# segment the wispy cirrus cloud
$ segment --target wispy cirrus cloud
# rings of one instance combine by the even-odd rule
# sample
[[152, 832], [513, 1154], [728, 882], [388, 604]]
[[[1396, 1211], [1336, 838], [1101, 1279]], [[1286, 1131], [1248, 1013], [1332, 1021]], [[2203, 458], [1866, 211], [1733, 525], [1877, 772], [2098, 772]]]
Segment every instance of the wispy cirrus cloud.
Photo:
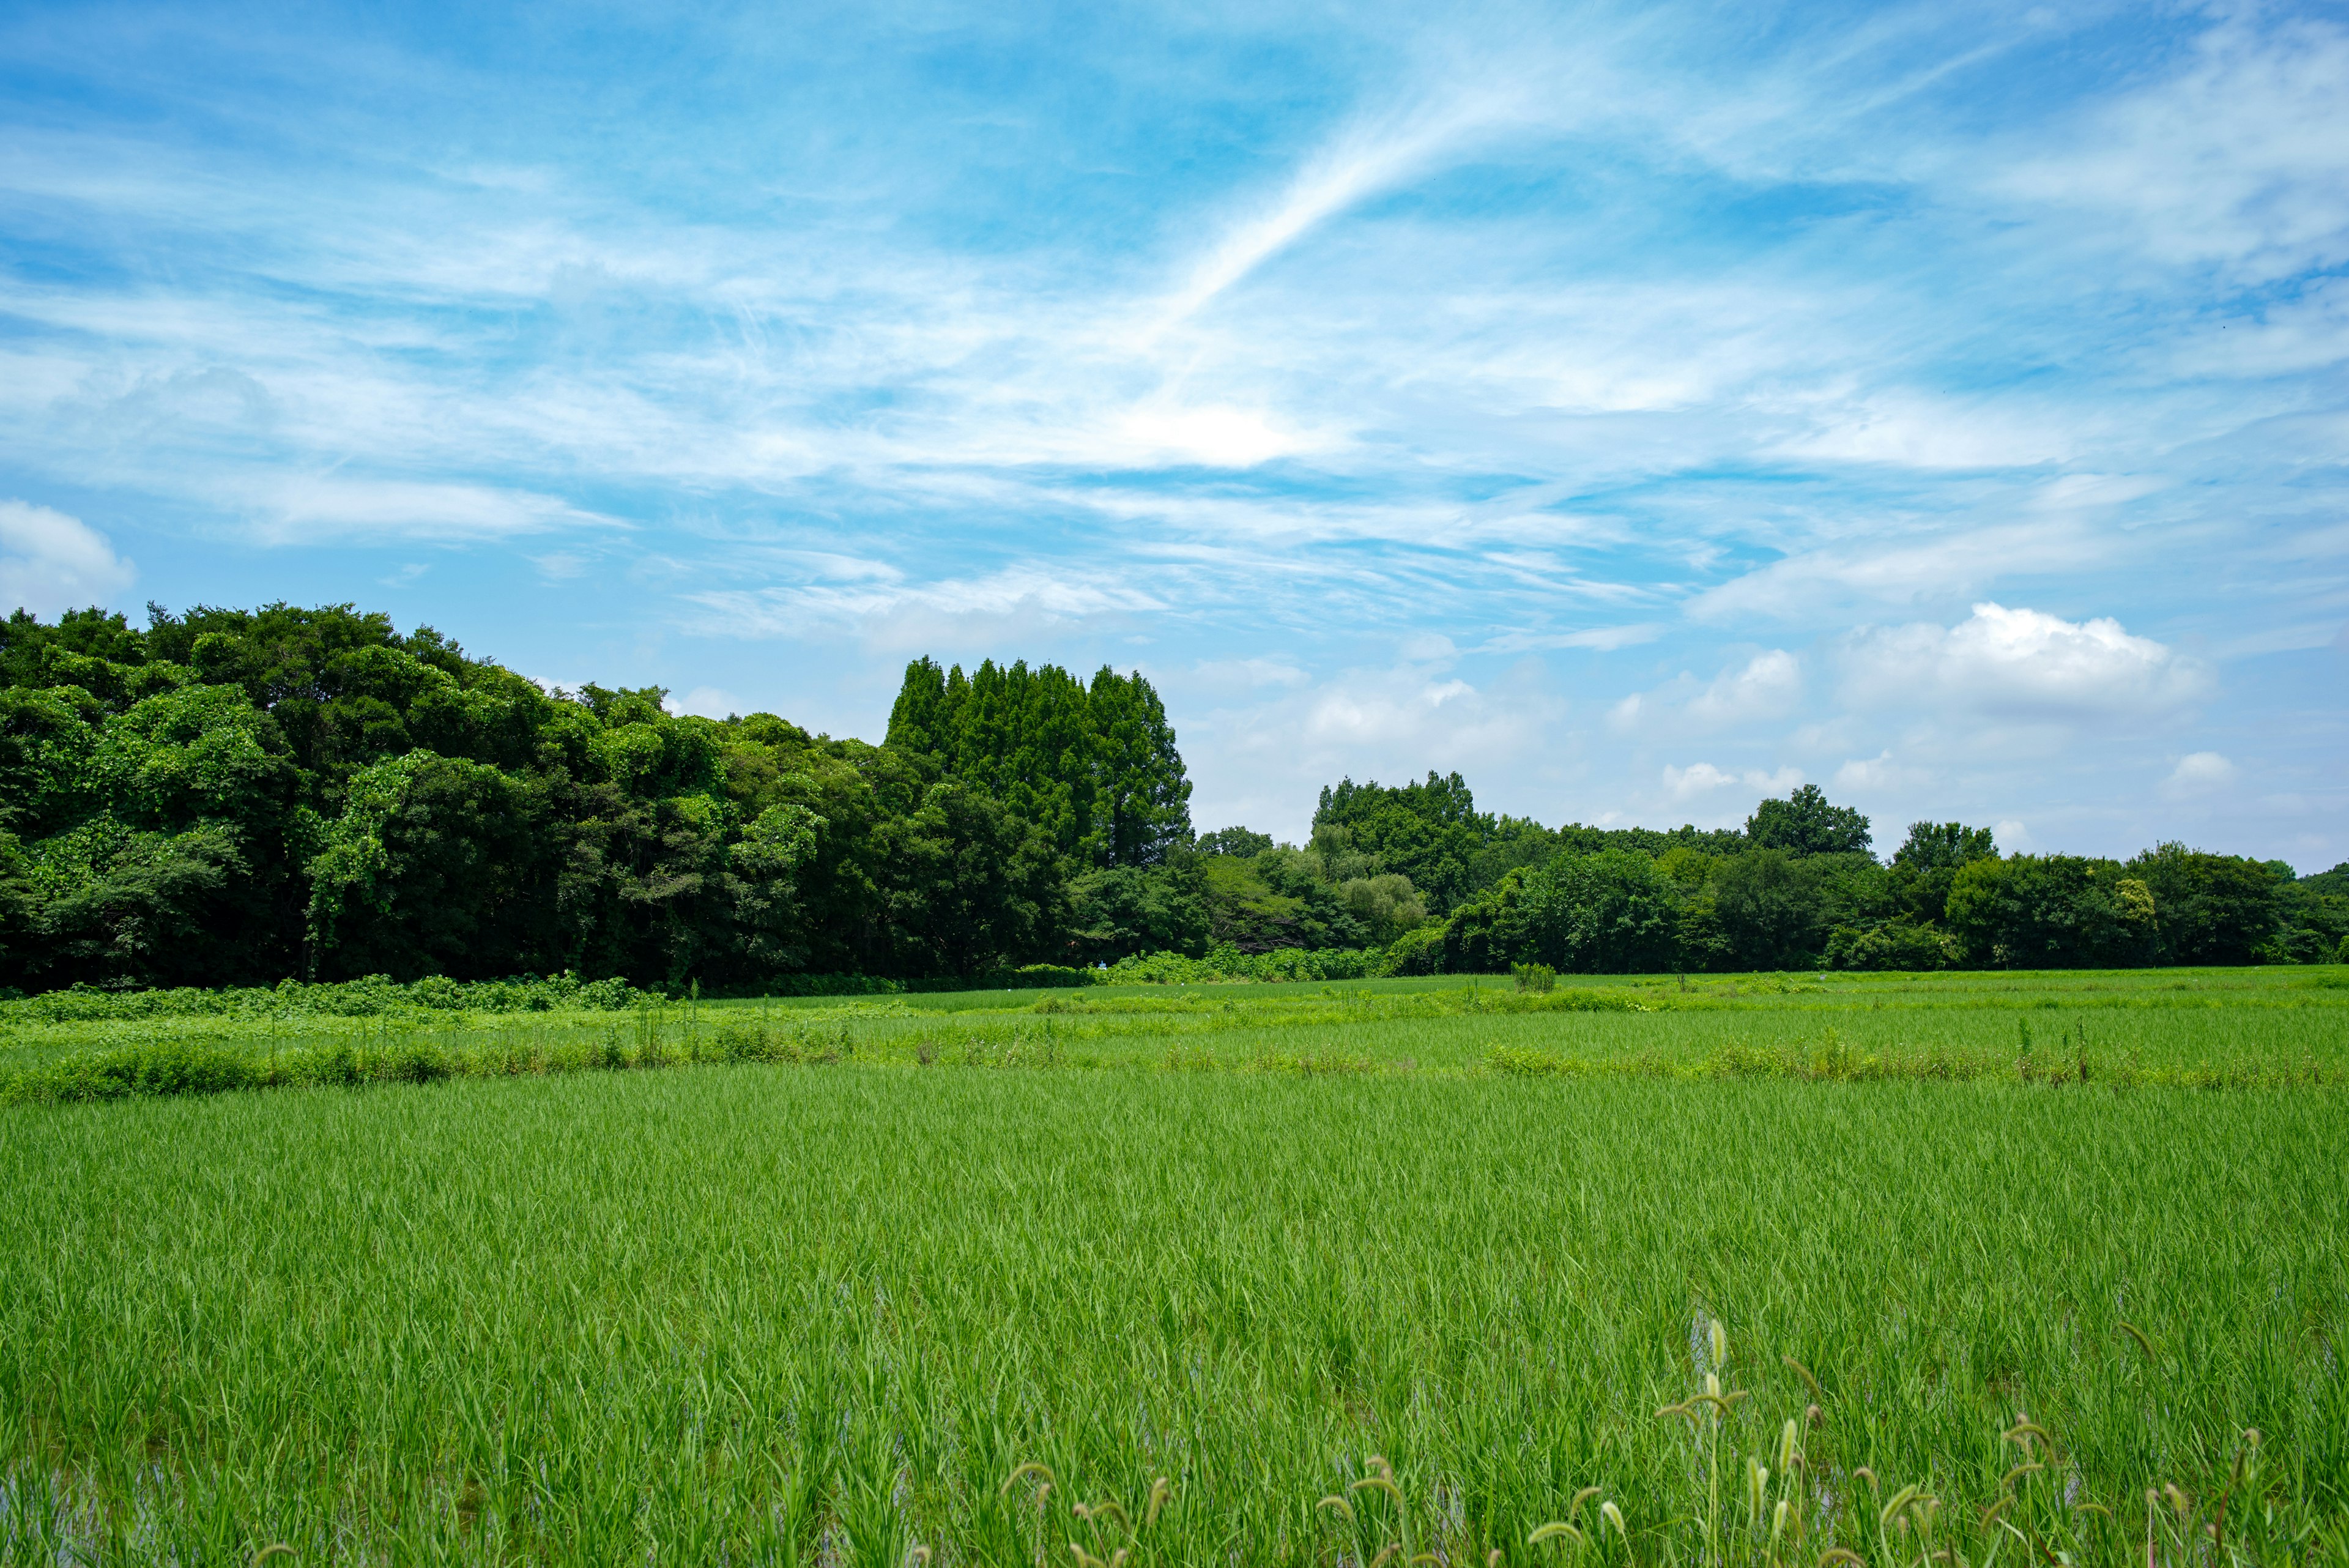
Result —
[[[352, 596], [428, 560], [401, 593], [520, 660], [782, 705], [836, 729], [872, 732], [899, 650], [1144, 663], [1202, 704], [1186, 742], [1210, 815], [1293, 773], [1473, 761], [1496, 805], [1594, 819], [1729, 793], [1794, 776], [1829, 778], [1876, 805], [2030, 818], [2036, 833], [2129, 833], [2180, 753], [2227, 755], [2246, 779], [2322, 774], [2344, 740], [2284, 717], [2321, 701], [2349, 594], [2338, 396], [2349, 198], [2338, 156], [2349, 30], [2320, 7], [2146, 16], [2121, 8], [1747, 12], [1598, 5], [1568, 15], [1493, 6], [1144, 10], [1079, 21], [893, 9], [679, 22], [648, 57], [633, 22], [519, 46], [496, 9], [419, 18], [36, 8], [9, 20], [0, 120], [0, 491], [88, 524], [187, 597]], [[1960, 742], [1967, 725], [2082, 726], [2095, 713], [2103, 784]], [[1920, 718], [1850, 670], [1914, 667]], [[1270, 771], [1257, 730], [1307, 741]], [[2312, 805], [2284, 836], [2333, 833]]]

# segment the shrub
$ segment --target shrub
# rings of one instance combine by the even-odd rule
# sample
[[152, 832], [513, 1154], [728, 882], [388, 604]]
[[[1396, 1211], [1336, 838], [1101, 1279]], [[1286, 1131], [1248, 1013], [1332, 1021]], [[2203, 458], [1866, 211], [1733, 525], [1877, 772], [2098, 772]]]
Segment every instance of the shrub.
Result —
[[1388, 975], [1403, 976], [1430, 975], [1444, 972], [1449, 921], [1438, 921], [1425, 924], [1399, 937], [1386, 950], [1379, 972]]
[[1960, 963], [1962, 954], [1956, 940], [1937, 927], [1901, 919], [1864, 927], [1838, 925], [1830, 931], [1826, 951], [1826, 968], [1858, 971], [1938, 971]]
[[1518, 992], [1548, 994], [1556, 988], [1557, 971], [1547, 963], [1513, 963], [1511, 969]]

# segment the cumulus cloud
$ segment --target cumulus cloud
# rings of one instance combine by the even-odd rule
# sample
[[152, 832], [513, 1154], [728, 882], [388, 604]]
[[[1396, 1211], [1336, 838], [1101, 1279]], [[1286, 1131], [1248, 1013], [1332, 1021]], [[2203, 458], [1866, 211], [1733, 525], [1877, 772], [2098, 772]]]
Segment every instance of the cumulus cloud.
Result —
[[105, 602], [129, 587], [136, 575], [131, 563], [118, 556], [105, 535], [64, 513], [16, 500], [0, 501], [0, 605], [49, 618], [65, 609]]
[[2020, 719], [2080, 719], [2170, 711], [2205, 697], [2212, 687], [2212, 675], [2201, 663], [2150, 639], [2131, 635], [2111, 617], [2074, 623], [2043, 612], [1985, 601], [1975, 605], [1971, 618], [1947, 629], [1930, 623], [1860, 629], [1846, 639], [1842, 651], [1845, 697], [1858, 707], [1955, 708]]
[[1801, 770], [1785, 765], [1772, 773], [1752, 768], [1741, 772], [1722, 769], [1710, 763], [1699, 762], [1684, 769], [1667, 763], [1661, 772], [1666, 795], [1677, 804], [1702, 799], [1735, 785], [1762, 796], [1785, 795], [1804, 783]]
[[[1485, 781], [1537, 752], [1566, 705], [1547, 684], [1537, 665], [1528, 661], [1480, 686], [1419, 664], [1346, 670], [1318, 681], [1216, 709], [1182, 728], [1182, 744], [1198, 787], [1192, 809], [1197, 822], [1242, 822], [1274, 833], [1302, 836], [1317, 789], [1347, 775], [1391, 784], [1455, 769]], [[1164, 688], [1187, 684], [1185, 677], [1170, 674]]]
[[2222, 789], [2237, 777], [2240, 769], [2229, 759], [2217, 752], [2202, 751], [2187, 754], [2178, 759], [2162, 785], [2164, 796], [2175, 800], [2189, 799], [2210, 794]]
[[1737, 724], [1782, 719], [1793, 711], [1801, 698], [1803, 683], [1800, 661], [1787, 650], [1774, 649], [1760, 652], [1723, 670], [1713, 680], [1702, 687], [1686, 672], [1660, 688], [1627, 695], [1609, 710], [1609, 723], [1619, 732], [1651, 729], [1713, 730]]
[[1904, 767], [1895, 761], [1892, 752], [1888, 747], [1873, 758], [1853, 758], [1842, 763], [1833, 777], [1837, 790], [1848, 792], [1877, 791], [1899, 784], [1919, 782], [1918, 771]]
[[670, 713], [693, 715], [713, 719], [721, 719], [742, 711], [741, 701], [730, 691], [711, 686], [700, 686], [688, 691], [680, 697], [672, 696], [663, 704]]
[[1799, 663], [1791, 652], [1774, 649], [1756, 654], [1739, 668], [1723, 671], [1689, 706], [1690, 714], [1702, 722], [1721, 723], [1782, 717], [1792, 711], [1801, 693], [1802, 680]]

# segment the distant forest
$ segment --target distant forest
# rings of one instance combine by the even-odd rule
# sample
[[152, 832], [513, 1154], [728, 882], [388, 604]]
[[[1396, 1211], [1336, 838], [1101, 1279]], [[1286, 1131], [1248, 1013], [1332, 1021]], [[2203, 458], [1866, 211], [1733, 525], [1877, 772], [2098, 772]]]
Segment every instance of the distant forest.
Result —
[[0, 986], [24, 991], [445, 975], [460, 980], [563, 971], [652, 985], [753, 989], [812, 975], [986, 978], [1032, 965], [1092, 966], [1138, 955], [1353, 950], [1356, 972], [1495, 971], [1535, 962], [1574, 972], [2349, 962], [2349, 865], [2302, 879], [2288, 866], [2159, 845], [2127, 860], [2000, 854], [1987, 828], [1920, 822], [1879, 861], [1868, 819], [1807, 787], [1759, 804], [1743, 829], [1603, 829], [1482, 813], [1458, 774], [1391, 786], [1343, 780], [1323, 790], [1303, 846], [1237, 826], [1195, 833], [1174, 729], [1148, 680], [1103, 668], [1087, 681], [1056, 667], [909, 665], [883, 744], [828, 738], [767, 713], [716, 721], [667, 712], [659, 688], [547, 691], [425, 628], [401, 636], [385, 615], [274, 604], [256, 610], [150, 608], [145, 628], [93, 607], [46, 623], [19, 610], [0, 631]]

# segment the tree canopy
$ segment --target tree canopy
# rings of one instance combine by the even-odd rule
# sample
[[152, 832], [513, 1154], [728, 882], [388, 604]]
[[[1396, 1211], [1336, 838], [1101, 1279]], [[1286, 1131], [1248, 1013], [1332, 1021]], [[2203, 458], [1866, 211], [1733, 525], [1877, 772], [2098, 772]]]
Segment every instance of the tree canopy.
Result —
[[1103, 668], [1084, 682], [1053, 664], [907, 665], [883, 744], [812, 734], [772, 713], [710, 720], [669, 712], [658, 688], [548, 691], [439, 636], [350, 606], [151, 610], [145, 628], [98, 609], [0, 622], [0, 986], [240, 984], [378, 975], [467, 979], [563, 971], [651, 984], [761, 987], [797, 974], [978, 977], [1028, 964], [1094, 964], [1155, 951], [1355, 950], [1400, 972], [1544, 963], [1564, 970], [1869, 968], [2335, 961], [2349, 940], [2349, 867], [2299, 879], [2289, 867], [2163, 843], [2127, 860], [2000, 853], [1988, 828], [1916, 822], [1887, 862], [1873, 858], [1868, 818], [1808, 785], [1757, 805], [1744, 829], [1561, 826], [1482, 810], [1457, 772], [1390, 786], [1345, 779], [1322, 790], [1302, 846], [1235, 824], [1195, 837], [1176, 731], [1148, 679]]

